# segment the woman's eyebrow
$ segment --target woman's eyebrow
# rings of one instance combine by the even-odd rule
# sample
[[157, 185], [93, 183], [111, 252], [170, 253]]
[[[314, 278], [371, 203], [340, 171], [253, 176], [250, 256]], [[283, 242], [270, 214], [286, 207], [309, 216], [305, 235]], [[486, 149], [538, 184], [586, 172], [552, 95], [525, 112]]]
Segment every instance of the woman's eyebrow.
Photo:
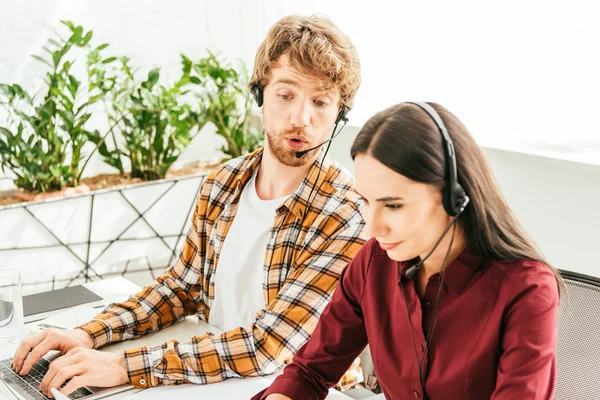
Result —
[[[387, 202], [392, 201], [405, 200], [401, 197], [395, 196], [388, 196], [384, 197], [376, 199], [376, 201], [381, 202]], [[359, 192], [355, 190], [356, 193], [364, 200], [366, 200], [366, 198], [359, 193]]]

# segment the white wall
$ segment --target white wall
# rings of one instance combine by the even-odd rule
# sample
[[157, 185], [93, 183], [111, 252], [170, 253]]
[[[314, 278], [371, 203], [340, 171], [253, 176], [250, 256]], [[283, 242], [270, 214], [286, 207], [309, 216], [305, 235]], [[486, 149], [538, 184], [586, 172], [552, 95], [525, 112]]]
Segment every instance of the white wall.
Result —
[[[597, 256], [597, 250], [600, 239], [600, 166], [583, 164], [526, 154], [486, 148], [485, 153], [506, 199], [521, 223], [551, 263], [558, 268], [600, 277], [600, 263]], [[331, 148], [330, 153], [349, 169], [354, 170], [350, 155], [350, 146], [359, 129], [355, 127], [348, 127], [338, 136]]]
[[[385, 16], [387, 22], [381, 25], [389, 32], [390, 51], [408, 54], [407, 41], [413, 43], [411, 53], [418, 50], [415, 46], [418, 30], [402, 31], [406, 26], [400, 23], [391, 25], [393, 15], [379, 2], [343, 3], [345, 8], [340, 9], [338, 1], [223, 0], [219, 1], [177, 0], [129, 0], [125, 1], [37, 0], [20, 1], [0, 0], [0, 82], [18, 82], [30, 89], [38, 80], [40, 68], [28, 55], [38, 51], [59, 19], [69, 19], [94, 31], [95, 41], [111, 43], [111, 51], [131, 57], [134, 63], [144, 70], [160, 65], [169, 76], [178, 73], [180, 52], [196, 59], [203, 55], [204, 46], [220, 51], [229, 59], [242, 58], [250, 67], [256, 48], [273, 22], [285, 14], [324, 11], [336, 19], [343, 30], [359, 32], [365, 18], [372, 20]], [[600, 237], [600, 215], [597, 207], [600, 199], [600, 167], [490, 149], [486, 149], [497, 178], [509, 202], [524, 225], [551, 261], [558, 267], [600, 276], [594, 250]], [[530, 26], [535, 37], [529, 39], [534, 53], [536, 40], [543, 41], [543, 55], [551, 60], [552, 47], [538, 31], [551, 29], [564, 30], [572, 36], [580, 33], [585, 39], [595, 24], [592, 13], [586, 11], [593, 2], [586, 3], [579, 0], [573, 3], [550, 2], [539, 16], [552, 19], [543, 21], [526, 16], [536, 11], [535, 7], [522, 8], [515, 1], [498, 10], [505, 16], [507, 25], [497, 27], [498, 37], [485, 43], [501, 46], [506, 50], [503, 57], [512, 56], [500, 39], [503, 29], [510, 29], [511, 18], [517, 18], [521, 29]], [[422, 28], [431, 29], [441, 26], [449, 33], [453, 25], [451, 13], [457, 11], [454, 4], [429, 15], [433, 7], [412, 4], [398, 16], [402, 22], [415, 15], [427, 22]], [[365, 71], [372, 71], [363, 80], [363, 90], [369, 82], [380, 83], [388, 90], [408, 96], [405, 86], [391, 90], [389, 79], [401, 65], [380, 66], [377, 56], [364, 59]], [[182, 161], [213, 156], [222, 142], [212, 132], [203, 132], [186, 153]], [[572, 74], [567, 67], [564, 73], [545, 78], [547, 86], [541, 85], [539, 77], [529, 71], [537, 86], [548, 89], [543, 96], [557, 96], [551, 87], [559, 87], [568, 96]], [[336, 141], [332, 149], [334, 155], [351, 167], [349, 148], [357, 129], [349, 127]], [[361, 110], [359, 105], [373, 104], [381, 100], [368, 92], [359, 92], [357, 106], [351, 115], [353, 123], [360, 125], [373, 110]], [[471, 10], [473, 19], [496, 16], [480, 4], [472, 7], [461, 1], [464, 10]], [[408, 75], [413, 82], [410, 94], [420, 98], [430, 98], [431, 87], [424, 93], [414, 91], [426, 80], [413, 74]], [[598, 112], [587, 108], [569, 106], [562, 111], [571, 113], [574, 121], [582, 115], [593, 115]], [[587, 56], [578, 53], [581, 70], [591, 77], [598, 77], [594, 64], [586, 64]], [[577, 48], [589, 50], [589, 58], [596, 60], [599, 41], [587, 40]], [[358, 8], [357, 4], [369, 6], [368, 12], [352, 19], [346, 11]], [[487, 108], [486, 125], [508, 109]], [[482, 30], [458, 30], [457, 37], [476, 39]], [[581, 152], [581, 145], [575, 149], [562, 146], [557, 149], [541, 149], [546, 153], [553, 150], [561, 157], [571, 150]], [[355, 36], [359, 53], [368, 50], [369, 40]], [[102, 172], [108, 168], [98, 161], [92, 165], [87, 174]], [[460, 110], [453, 109], [473, 131], [472, 117], [465, 117]], [[579, 87], [575, 93], [591, 93], [597, 99], [597, 89]], [[539, 129], [539, 116], [524, 114], [532, 120], [531, 129]], [[515, 65], [536, 53], [515, 54]], [[484, 82], [472, 89], [480, 94], [485, 93]], [[561, 41], [555, 43], [558, 49], [572, 48]], [[435, 43], [435, 35], [427, 37], [428, 44]], [[0, 180], [0, 189], [8, 187], [8, 182]], [[475, 47], [473, 53], [462, 52], [461, 57], [477, 54]], [[588, 126], [590, 132], [597, 131], [597, 124]], [[494, 64], [482, 59], [485, 67], [490, 68]], [[543, 113], [546, 123], [553, 116]], [[569, 7], [562, 18], [561, 7]], [[520, 11], [511, 14], [510, 6]], [[568, 29], [568, 24], [574, 25], [576, 29]], [[414, 54], [406, 62], [414, 61]], [[471, 43], [459, 40], [454, 43]], [[452, 94], [461, 95], [457, 89]], [[556, 98], [556, 103], [566, 99]], [[598, 145], [590, 142], [587, 147]]]
[[506, 0], [499, 2], [472, 0], [389, 1], [385, 0], [346, 0], [343, 6], [331, 1], [320, 2], [318, 9], [331, 17], [354, 41], [361, 56], [363, 80], [353, 113], [354, 121], [363, 122], [371, 114], [392, 104], [404, 101], [433, 101], [444, 105], [458, 115], [478, 141], [486, 146], [592, 163], [600, 164], [600, 128], [596, 122], [597, 112], [600, 108], [600, 26], [597, 22], [600, 11], [600, 2], [589, 0]]

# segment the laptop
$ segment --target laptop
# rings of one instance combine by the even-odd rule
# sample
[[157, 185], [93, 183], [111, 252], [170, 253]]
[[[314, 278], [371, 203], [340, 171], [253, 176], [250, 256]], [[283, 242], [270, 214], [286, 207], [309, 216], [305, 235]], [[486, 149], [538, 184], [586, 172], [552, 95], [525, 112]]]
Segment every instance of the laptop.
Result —
[[51, 388], [51, 391], [53, 395], [55, 400], [68, 400], [69, 398], [61, 393], [57, 390], [53, 388]]
[[[48, 370], [49, 362], [56, 358], [60, 353], [56, 351], [50, 352], [41, 359], [27, 376], [22, 377], [12, 371], [10, 367], [12, 359], [8, 357], [13, 355], [17, 344], [13, 344], [12, 348], [4, 348], [0, 345], [0, 399], [21, 400], [35, 400], [48, 399], [38, 390], [43, 377]], [[184, 342], [194, 336], [210, 332], [218, 334], [223, 332], [194, 317], [188, 317], [183, 321], [158, 332], [152, 333], [132, 341], [126, 341], [113, 344], [103, 349], [103, 351], [122, 353], [125, 349], [142, 346], [149, 346], [165, 342], [172, 339]], [[99, 311], [84, 307], [74, 308], [43, 321], [60, 329], [68, 329], [90, 320]], [[126, 391], [131, 391], [131, 394], [140, 391], [129, 384], [111, 388], [85, 387], [71, 394], [68, 398], [73, 399], [96, 400]]]
[[[52, 356], [47, 355], [39, 360], [33, 367], [29, 374], [25, 376], [21, 376], [12, 370], [10, 366], [13, 358], [9, 358], [0, 360], [0, 399], [21, 400], [44, 400], [49, 398], [39, 391], [39, 387], [42, 380], [49, 367], [50, 361], [58, 356], [59, 352], [54, 352]], [[80, 388], [65, 398], [70, 399], [78, 399], [89, 400], [98, 399], [134, 388], [129, 384], [119, 386], [110, 388], [88, 387], [90, 386]]]

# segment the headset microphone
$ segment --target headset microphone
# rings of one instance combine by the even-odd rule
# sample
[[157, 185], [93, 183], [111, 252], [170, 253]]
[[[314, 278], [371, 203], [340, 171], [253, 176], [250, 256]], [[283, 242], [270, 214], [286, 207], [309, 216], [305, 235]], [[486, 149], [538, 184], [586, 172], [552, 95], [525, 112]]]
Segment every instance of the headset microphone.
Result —
[[[300, 158], [305, 154], [325, 144], [330, 143], [325, 149], [321, 162], [321, 166], [329, 150], [331, 141], [342, 131], [348, 121], [347, 114], [350, 110], [349, 106], [342, 105], [338, 113], [333, 130], [331, 138], [317, 146], [310, 149], [298, 152], [295, 153], [296, 158]], [[311, 200], [316, 184], [319, 180], [320, 175], [323, 168], [321, 167], [318, 172], [317, 177], [315, 180], [315, 185], [312, 186], [308, 197], [308, 204], [307, 211], [303, 213], [302, 218], [300, 222], [300, 226], [297, 231], [296, 238], [293, 243], [297, 242], [300, 234], [304, 225], [304, 221], [306, 217], [314, 199]], [[250, 90], [258, 106], [262, 108], [264, 100], [264, 90], [263, 86], [256, 82], [255, 82], [250, 85]], [[290, 250], [290, 256], [288, 262], [288, 267], [292, 267], [292, 260], [294, 252]], [[343, 124], [339, 131], [336, 132], [338, 125], [343, 120]], [[317, 189], [317, 193], [319, 192], [322, 182]]]
[[[332, 141], [337, 137], [343, 128], [343, 125], [342, 128], [338, 132], [333, 134], [332, 137], [318, 145], [309, 149], [301, 151], [295, 153], [295, 157], [299, 159], [300, 158], [302, 157], [307, 153], [324, 145]], [[335, 133], [335, 129], [334, 127], [334, 131]], [[344, 125], [345, 127], [345, 122]], [[337, 123], [336, 126], [337, 128]]]
[[[332, 137], [318, 145], [309, 149], [301, 151], [295, 153], [295, 157], [299, 159], [309, 152], [318, 148], [330, 142], [341, 132], [348, 121], [347, 114], [349, 112], [350, 108], [344, 105], [342, 105], [336, 119], [334, 128], [332, 133]], [[258, 106], [262, 107], [264, 99], [264, 88], [256, 82], [251, 85], [250, 89]], [[338, 124], [343, 121], [342, 129], [336, 132]]]
[[[348, 120], [346, 116], [349, 110], [349, 108], [343, 105], [342, 105], [335, 122], [335, 125], [333, 130], [332, 135], [329, 139], [314, 147], [301, 151], [295, 153], [295, 157], [299, 159], [309, 152], [318, 148], [330, 142], [338, 136], [345, 126]], [[337, 131], [338, 124], [343, 121], [342, 127]]]
[[465, 195], [463, 199], [463, 204], [459, 212], [455, 215], [433, 247], [430, 251], [425, 257], [415, 264], [409, 267], [405, 272], [406, 276], [411, 279], [412, 279], [418, 271], [422, 266], [424, 262], [428, 259], [438, 246], [448, 231], [455, 223], [460, 214], [464, 211], [464, 209], [469, 202], [470, 201], [469, 197]]
[[421, 102], [410, 102], [426, 112], [433, 121], [437, 127], [442, 139], [442, 143], [445, 159], [445, 177], [446, 184], [442, 191], [442, 203], [447, 214], [453, 218], [430, 252], [420, 261], [406, 270], [405, 273], [411, 280], [424, 262], [433, 252], [437, 247], [451, 226], [456, 222], [457, 218], [464, 210], [470, 200], [463, 188], [458, 181], [456, 161], [456, 157], [452, 140], [443, 121], [437, 112], [430, 104]]

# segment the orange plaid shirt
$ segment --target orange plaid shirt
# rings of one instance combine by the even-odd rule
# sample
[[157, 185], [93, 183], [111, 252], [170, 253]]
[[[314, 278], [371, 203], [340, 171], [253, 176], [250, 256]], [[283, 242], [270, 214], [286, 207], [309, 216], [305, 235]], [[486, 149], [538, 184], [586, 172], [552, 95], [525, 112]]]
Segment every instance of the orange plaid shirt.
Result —
[[[188, 344], [172, 340], [162, 345], [142, 347], [124, 351], [130, 383], [139, 388], [186, 383], [204, 384], [218, 382], [231, 377], [247, 377], [271, 374], [281, 368], [308, 339], [315, 328], [321, 313], [330, 300], [341, 272], [365, 242], [359, 198], [354, 191], [354, 184], [350, 174], [329, 157], [322, 163], [316, 161], [296, 191], [277, 209], [264, 261], [267, 278], [263, 285], [267, 308], [258, 312], [252, 326], [240, 327], [217, 335], [209, 333], [191, 338]], [[214, 297], [214, 283], [221, 248], [235, 215], [240, 194], [262, 159], [262, 148], [253, 153], [230, 161], [210, 173], [203, 184], [193, 217], [193, 223], [177, 262], [151, 284], [124, 303], [112, 304], [90, 322], [79, 327], [92, 336], [95, 348], [119, 341], [136, 338], [146, 333], [157, 331], [192, 315], [207, 322]], [[348, 388], [364, 380], [358, 359], [338, 384], [340, 388]], [[313, 186], [312, 201], [308, 208], [308, 197]]]

